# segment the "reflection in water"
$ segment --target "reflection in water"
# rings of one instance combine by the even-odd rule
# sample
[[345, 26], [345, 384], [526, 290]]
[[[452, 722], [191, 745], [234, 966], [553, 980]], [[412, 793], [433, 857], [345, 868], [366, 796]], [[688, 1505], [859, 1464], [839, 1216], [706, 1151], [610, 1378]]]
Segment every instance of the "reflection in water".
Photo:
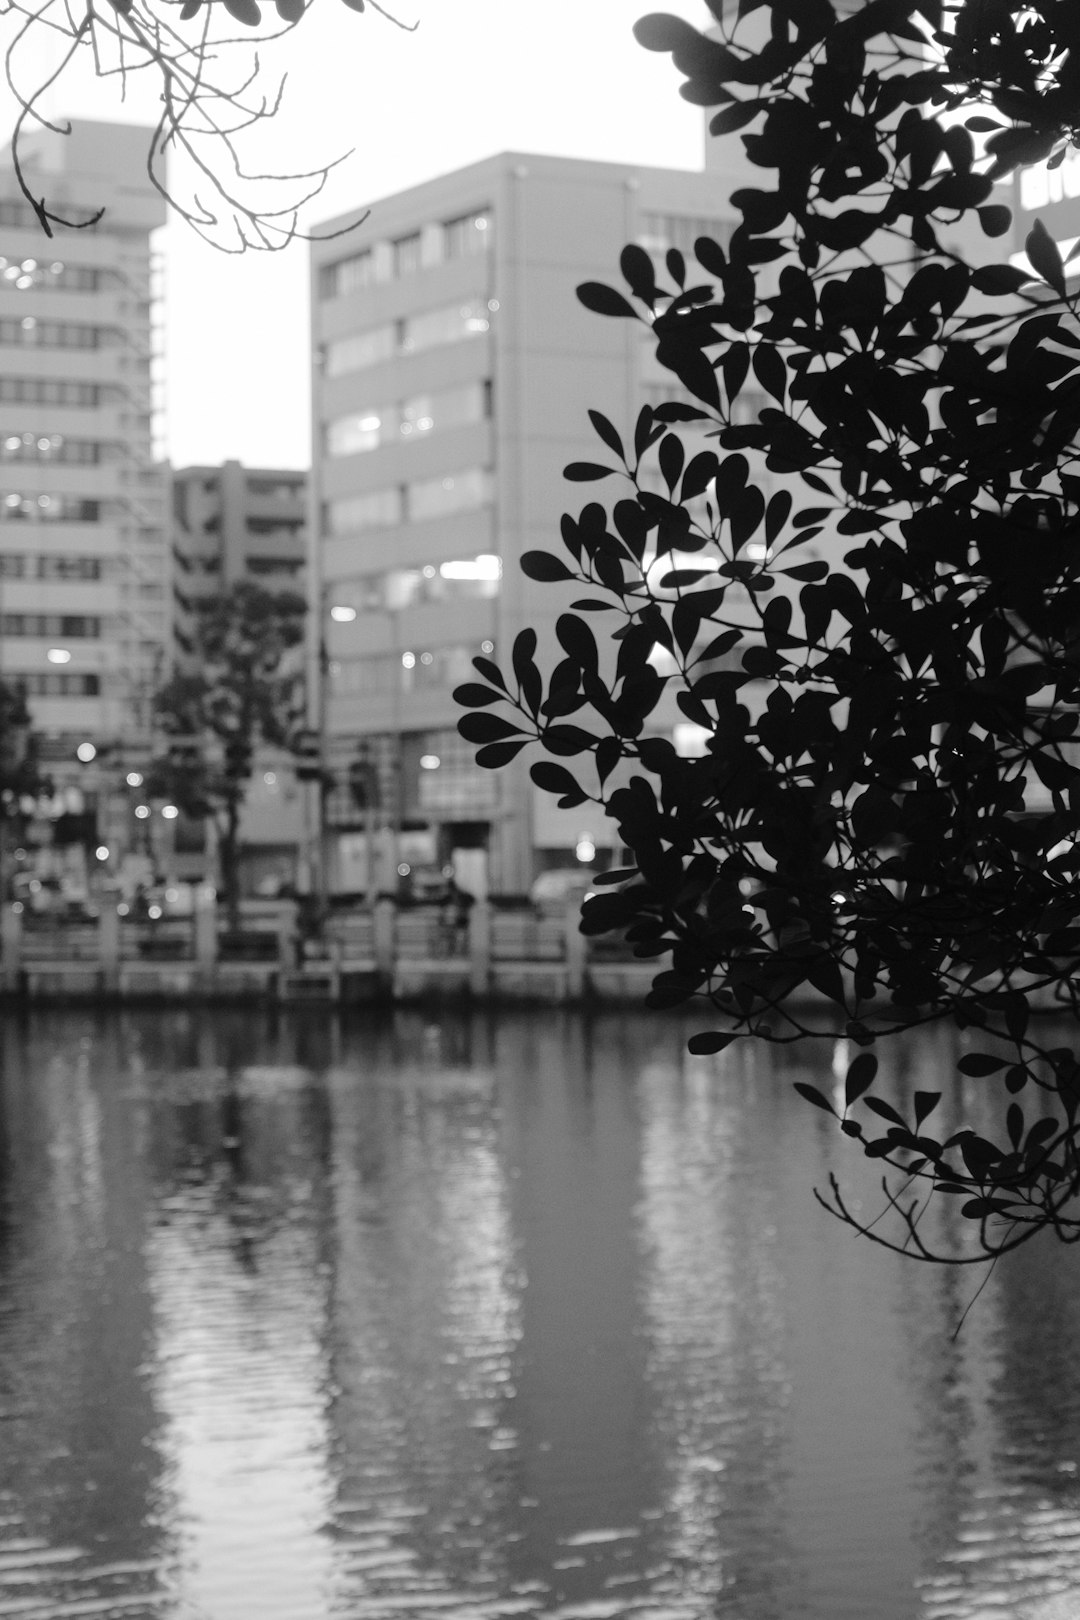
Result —
[[[871, 1210], [875, 1178], [790, 1091], [796, 1077], [829, 1085], [831, 1048], [774, 1056], [737, 1046], [716, 1059], [688, 1059], [680, 1025], [654, 1017], [589, 1020], [557, 1012], [487, 1019], [407, 1015], [355, 1025], [235, 1014], [68, 1014], [9, 1022], [0, 1036], [0, 1619], [63, 1620], [92, 1615], [169, 1620], [428, 1620], [556, 1616], [560, 1620], [983, 1620], [1073, 1620], [1080, 1609], [1080, 1301], [1076, 1256], [1048, 1243], [1001, 1262], [958, 1338], [951, 1333], [979, 1278], [905, 1264], [847, 1233], [817, 1209], [809, 1190], [834, 1168]], [[892, 1059], [896, 1097], [925, 1082], [943, 1055], [924, 1040]]]

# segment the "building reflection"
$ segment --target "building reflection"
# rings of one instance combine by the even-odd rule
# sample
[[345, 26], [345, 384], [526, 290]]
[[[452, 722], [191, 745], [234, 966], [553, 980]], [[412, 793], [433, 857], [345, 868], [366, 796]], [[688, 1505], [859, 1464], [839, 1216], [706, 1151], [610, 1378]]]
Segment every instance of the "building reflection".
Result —
[[506, 1176], [500, 1154], [500, 1117], [490, 1051], [482, 1024], [471, 1028], [407, 1017], [381, 1033], [368, 1030], [346, 1044], [342, 1063], [327, 1076], [332, 1111], [335, 1256], [331, 1335], [337, 1387], [333, 1418], [337, 1435], [335, 1529], [343, 1563], [354, 1584], [350, 1613], [375, 1615], [389, 1601], [469, 1602], [492, 1596], [503, 1579], [518, 1464], [514, 1410], [522, 1277], [510, 1230]]
[[0, 1537], [5, 1612], [37, 1611], [43, 1601], [61, 1608], [93, 1591], [123, 1607], [144, 1603], [149, 1613], [164, 1596], [164, 1566], [171, 1560], [171, 1487], [164, 1458], [163, 1423], [155, 1385], [156, 1328], [147, 1291], [144, 1242], [153, 1217], [144, 1156], [148, 1101], [135, 1079], [124, 1089], [109, 1082], [124, 1066], [117, 1028], [90, 1015], [65, 1014], [33, 1028], [8, 1018], [0, 1029]]

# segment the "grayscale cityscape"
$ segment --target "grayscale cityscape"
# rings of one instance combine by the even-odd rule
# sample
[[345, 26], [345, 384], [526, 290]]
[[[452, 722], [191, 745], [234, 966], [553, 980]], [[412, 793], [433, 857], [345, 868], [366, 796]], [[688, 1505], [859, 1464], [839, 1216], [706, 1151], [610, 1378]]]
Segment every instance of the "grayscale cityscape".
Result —
[[[715, 29], [653, 16], [637, 27], [707, 131], [700, 170], [506, 149], [335, 208], [287, 244], [310, 267], [308, 465], [172, 464], [164, 431], [170, 301], [160, 236], [175, 203], [154, 167], [154, 126], [92, 118], [20, 131], [0, 170], [0, 1620], [1075, 1620], [1080, 1614], [1080, 1055], [1080, 941], [1077, 362], [1080, 345], [1080, 120], [1066, 67], [1080, 41], [1048, 0], [1023, 13], [966, 0], [709, 0]], [[253, 0], [214, 0], [243, 28], [260, 20]], [[304, 6], [276, 0], [283, 27], [304, 26]]]

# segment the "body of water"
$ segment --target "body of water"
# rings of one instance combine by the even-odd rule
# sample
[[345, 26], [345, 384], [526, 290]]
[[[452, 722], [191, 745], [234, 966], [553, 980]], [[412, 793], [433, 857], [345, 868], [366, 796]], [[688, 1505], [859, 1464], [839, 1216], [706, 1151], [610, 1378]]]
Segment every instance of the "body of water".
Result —
[[[870, 1208], [870, 1167], [791, 1088], [793, 1078], [831, 1084], [829, 1042], [810, 1060], [737, 1046], [715, 1059], [688, 1058], [678, 1022], [639, 1014], [587, 1018], [555, 1010], [490, 1018], [408, 1013], [365, 1023], [205, 1012], [37, 1013], [0, 1028], [0, 1620], [130, 1620], [714, 1620], [1073, 1620], [1080, 1611], [1080, 1257], [1048, 1241], [1000, 1263], [955, 1339], [978, 1274], [907, 1264], [845, 1231], [812, 1201], [834, 1167]], [[928, 1041], [896, 1056], [895, 1086], [927, 1085], [942, 1054]]]

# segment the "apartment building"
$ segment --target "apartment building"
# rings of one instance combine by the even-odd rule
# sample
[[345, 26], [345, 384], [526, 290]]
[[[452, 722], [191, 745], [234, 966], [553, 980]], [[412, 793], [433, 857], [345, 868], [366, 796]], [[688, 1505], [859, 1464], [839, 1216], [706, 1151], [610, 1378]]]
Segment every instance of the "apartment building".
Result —
[[171, 496], [174, 638], [182, 649], [194, 605], [247, 578], [269, 589], [305, 592], [307, 475], [304, 471], [244, 467], [239, 461], [229, 460], [218, 466], [194, 466], [172, 471]]
[[[213, 598], [240, 580], [249, 580], [273, 591], [306, 592], [308, 477], [306, 471], [245, 467], [237, 460], [228, 460], [218, 466], [192, 466], [173, 471], [171, 495], [173, 652], [180, 664], [192, 649], [192, 622], [199, 603]], [[293, 882], [302, 832], [302, 797], [290, 756], [280, 749], [261, 749], [245, 800], [241, 832], [243, 882], [250, 889]], [[187, 829], [191, 846], [177, 868], [185, 875], [212, 876], [213, 865], [204, 846]]]
[[83, 230], [60, 227], [47, 239], [17, 186], [11, 165], [0, 167], [0, 678], [24, 686], [47, 768], [60, 789], [89, 782], [78, 749], [140, 757], [149, 748], [152, 692], [161, 677], [169, 639], [164, 474], [153, 455], [151, 424], [152, 276], [151, 232], [165, 221], [164, 205], [147, 181], [144, 164], [149, 129], [78, 120], [67, 139], [47, 130], [26, 141], [22, 159], [31, 184], [56, 213], [84, 220], [104, 206], [104, 218]]
[[[559, 517], [593, 495], [561, 478], [566, 462], [598, 457], [587, 409], [600, 409], [626, 430], [643, 402], [667, 397], [676, 381], [654, 365], [647, 327], [591, 315], [577, 301], [574, 288], [585, 280], [619, 281], [618, 256], [625, 242], [687, 249], [702, 233], [725, 240], [727, 176], [505, 153], [372, 204], [370, 217], [351, 234], [312, 244], [314, 432], [309, 576], [313, 609], [312, 679], [330, 763], [341, 785], [329, 800], [331, 868], [338, 886], [359, 887], [376, 825], [399, 832], [393, 851], [401, 865], [445, 862], [455, 850], [484, 850], [493, 891], [521, 892], [540, 869], [610, 856], [616, 830], [592, 807], [565, 812], [532, 786], [524, 759], [497, 773], [476, 767], [473, 747], [458, 738], [452, 689], [473, 676], [472, 657], [492, 654], [506, 663], [517, 632], [533, 626], [548, 665], [558, 656], [554, 621], [578, 592], [534, 583], [521, 574], [519, 559], [529, 548], [559, 548]], [[364, 812], [345, 784], [357, 756], [371, 783]], [[347, 227], [360, 211], [329, 222], [331, 232]]]

